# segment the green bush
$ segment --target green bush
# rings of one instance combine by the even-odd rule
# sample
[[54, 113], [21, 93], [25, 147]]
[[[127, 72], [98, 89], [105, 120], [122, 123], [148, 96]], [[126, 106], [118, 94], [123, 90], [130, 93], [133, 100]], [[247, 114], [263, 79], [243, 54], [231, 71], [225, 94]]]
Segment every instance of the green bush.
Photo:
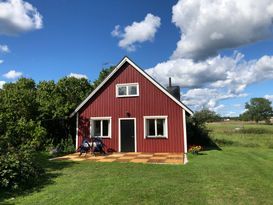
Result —
[[71, 137], [68, 139], [62, 139], [60, 143], [57, 147], [60, 152], [63, 153], [71, 153], [75, 152], [75, 147], [71, 138]]
[[200, 118], [192, 117], [188, 117], [186, 121], [187, 123], [187, 134], [188, 138], [187, 140], [188, 146], [197, 145], [201, 145], [205, 150], [208, 149], [220, 149], [210, 137], [209, 134], [210, 130], [207, 127], [204, 121], [200, 120], [198, 119]]
[[44, 170], [37, 164], [36, 165], [35, 160], [30, 150], [26, 150], [22, 151], [18, 152], [9, 152], [0, 155], [0, 188], [11, 190], [12, 190], [29, 187], [34, 184], [37, 183], [39, 177], [44, 174]]
[[65, 154], [69, 154], [75, 152], [75, 146], [71, 137], [70, 135], [69, 139], [61, 139], [61, 140], [57, 145], [53, 143], [53, 140], [48, 140], [44, 145], [46, 153], [47, 151], [50, 155], [55, 156], [60, 156]]

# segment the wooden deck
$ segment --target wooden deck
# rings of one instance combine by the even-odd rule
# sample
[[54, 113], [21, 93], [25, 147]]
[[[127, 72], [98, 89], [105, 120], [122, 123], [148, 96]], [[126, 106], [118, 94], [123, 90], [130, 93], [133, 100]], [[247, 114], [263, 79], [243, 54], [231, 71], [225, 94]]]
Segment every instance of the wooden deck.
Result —
[[184, 160], [184, 156], [183, 153], [145, 153], [139, 152], [135, 153], [133, 152], [121, 153], [117, 152], [112, 154], [104, 155], [99, 155], [95, 156], [90, 154], [91, 153], [84, 154], [81, 156], [79, 156], [79, 153], [75, 153], [60, 157], [53, 158], [50, 160], [64, 160], [81, 161], [85, 161], [90, 160], [88, 161], [103, 162], [122, 162], [143, 163], [164, 164], [183, 164]]

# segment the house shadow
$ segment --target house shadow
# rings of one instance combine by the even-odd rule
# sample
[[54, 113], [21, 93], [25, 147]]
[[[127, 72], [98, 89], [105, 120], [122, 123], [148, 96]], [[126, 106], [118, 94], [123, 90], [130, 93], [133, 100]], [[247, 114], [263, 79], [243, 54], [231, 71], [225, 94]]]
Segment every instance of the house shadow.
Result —
[[14, 191], [4, 190], [0, 190], [0, 205], [4, 204], [7, 205], [16, 204], [12, 200], [7, 202], [5, 200], [18, 197], [25, 196], [26, 196], [34, 192], [38, 192], [42, 190], [43, 188], [47, 186], [55, 183], [54, 180], [55, 178], [60, 176], [62, 175], [60, 171], [65, 168], [70, 167], [76, 164], [77, 164], [77, 162], [67, 161], [62, 161], [56, 160], [50, 161], [48, 156], [40, 154], [36, 156], [38, 163], [47, 171], [39, 178], [40, 179], [29, 183], [32, 185], [29, 185], [19, 190]]
[[198, 155], [207, 155], [207, 153], [205, 153], [199, 152]]
[[206, 151], [211, 150], [216, 150], [221, 151], [222, 149], [211, 139], [210, 134], [211, 131], [203, 124], [201, 124], [195, 123], [189, 120], [187, 122], [187, 141], [188, 147], [195, 145], [200, 145], [202, 146], [202, 150]]

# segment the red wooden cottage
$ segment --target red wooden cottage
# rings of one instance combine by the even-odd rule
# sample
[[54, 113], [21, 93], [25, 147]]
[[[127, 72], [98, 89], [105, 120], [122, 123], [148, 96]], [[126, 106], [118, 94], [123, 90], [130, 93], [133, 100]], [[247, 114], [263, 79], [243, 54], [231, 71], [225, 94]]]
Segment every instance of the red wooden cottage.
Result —
[[[118, 152], [178, 152], [187, 153], [186, 114], [192, 115], [192, 111], [173, 95], [152, 78], [127, 57], [124, 57], [120, 63], [116, 67], [102, 83], [81, 103], [71, 115], [71, 117], [75, 115], [77, 120], [76, 143], [76, 148], [80, 145], [85, 137], [101, 137], [108, 148]], [[178, 88], [178, 95], [180, 91]]]

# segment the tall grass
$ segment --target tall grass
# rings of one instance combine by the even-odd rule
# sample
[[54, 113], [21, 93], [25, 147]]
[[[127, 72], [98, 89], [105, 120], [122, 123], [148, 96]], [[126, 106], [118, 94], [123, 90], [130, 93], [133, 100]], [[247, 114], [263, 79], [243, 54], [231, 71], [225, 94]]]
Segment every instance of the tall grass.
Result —
[[273, 148], [273, 125], [253, 124], [241, 122], [226, 122], [224, 123], [209, 123], [208, 126], [211, 131], [211, 137], [218, 145], [223, 146], [235, 146], [252, 147]]

